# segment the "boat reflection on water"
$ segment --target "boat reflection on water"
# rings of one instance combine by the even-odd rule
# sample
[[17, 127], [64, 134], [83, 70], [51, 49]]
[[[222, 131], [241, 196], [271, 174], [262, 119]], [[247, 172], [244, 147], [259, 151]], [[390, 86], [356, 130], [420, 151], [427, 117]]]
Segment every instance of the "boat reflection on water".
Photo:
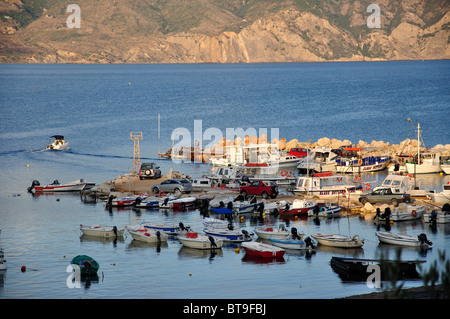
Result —
[[284, 256], [280, 257], [266, 258], [262, 258], [258, 256], [250, 255], [246, 253], [243, 257], [241, 262], [245, 262], [257, 264], [262, 264], [279, 263], [283, 264], [285, 263], [285, 259]]

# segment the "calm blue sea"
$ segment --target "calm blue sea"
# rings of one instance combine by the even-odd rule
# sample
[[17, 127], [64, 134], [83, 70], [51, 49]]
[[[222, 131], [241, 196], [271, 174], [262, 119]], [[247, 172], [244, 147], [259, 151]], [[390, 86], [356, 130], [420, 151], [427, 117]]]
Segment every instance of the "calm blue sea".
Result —
[[[350, 251], [321, 248], [312, 256], [290, 251], [283, 262], [258, 263], [245, 259], [243, 251], [236, 253], [235, 246], [225, 247], [219, 254], [186, 250], [175, 239], [160, 247], [144, 245], [132, 241], [130, 236], [118, 242], [89, 240], [80, 236], [79, 224], [101, 224], [123, 226], [143, 221], [182, 222], [201, 232], [201, 216], [197, 210], [182, 212], [123, 209], [107, 211], [102, 203], [84, 204], [77, 195], [48, 195], [33, 197], [25, 191], [35, 178], [45, 185], [56, 179], [66, 182], [81, 178], [100, 184], [132, 170], [133, 143], [129, 135], [131, 131], [142, 131], [141, 156], [143, 160], [158, 162], [165, 174], [172, 166], [171, 162], [157, 158], [157, 154], [171, 148], [171, 133], [181, 127], [193, 131], [194, 120], [202, 120], [202, 130], [217, 128], [225, 134], [227, 128], [268, 128], [278, 128], [280, 137], [305, 141], [325, 137], [349, 140], [353, 142], [379, 140], [395, 144], [405, 140], [412, 125], [407, 118], [422, 126], [425, 145], [450, 144], [449, 126], [450, 104], [450, 61], [418, 61], [410, 62], [308, 63], [303, 64], [163, 65], [0, 65], [0, 243], [8, 263], [8, 270], [0, 276], [0, 298], [48, 299], [109, 298], [162, 298], [173, 299], [218, 298], [280, 299], [315, 298], [326, 299], [373, 292], [364, 282], [349, 282], [342, 279], [332, 270], [329, 263], [332, 256], [376, 258], [383, 252], [395, 258], [395, 248], [380, 247], [374, 233], [376, 229], [373, 224], [357, 217], [323, 220], [319, 224], [307, 219], [289, 221], [288, 227], [294, 226], [308, 235], [317, 232], [359, 235], [367, 240], [362, 250]], [[411, 249], [402, 249], [403, 259], [424, 259], [429, 266], [437, 258], [439, 250], [450, 252], [450, 227], [441, 225], [434, 231], [420, 221], [394, 224], [393, 231], [414, 235], [425, 232], [435, 245], [427, 254]], [[91, 255], [102, 265], [100, 279], [79, 289], [67, 287], [67, 266], [71, 258], [79, 254]], [[63, 152], [43, 151], [53, 134], [65, 135], [70, 144], [71, 150]], [[176, 164], [176, 170], [197, 177], [209, 171], [210, 167], [202, 164]], [[437, 189], [449, 180], [449, 176], [422, 176], [424, 186]], [[247, 215], [241, 227], [251, 230], [262, 222]], [[271, 218], [265, 221], [276, 226], [283, 221]], [[408, 281], [405, 286], [419, 286], [421, 281]], [[386, 172], [369, 177], [382, 181]], [[158, 113], [161, 119], [160, 138], [158, 138]], [[20, 272], [21, 265], [26, 265], [28, 271]], [[414, 127], [410, 137], [415, 137]]]

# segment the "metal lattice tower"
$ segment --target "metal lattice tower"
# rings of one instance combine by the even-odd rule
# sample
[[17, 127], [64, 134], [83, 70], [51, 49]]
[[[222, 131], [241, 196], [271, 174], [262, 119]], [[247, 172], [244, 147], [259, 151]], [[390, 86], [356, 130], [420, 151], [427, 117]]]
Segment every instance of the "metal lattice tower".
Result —
[[130, 132], [130, 139], [132, 139], [134, 143], [133, 158], [133, 174], [135, 174], [140, 168], [140, 147], [139, 142], [142, 138], [143, 136], [142, 132]]

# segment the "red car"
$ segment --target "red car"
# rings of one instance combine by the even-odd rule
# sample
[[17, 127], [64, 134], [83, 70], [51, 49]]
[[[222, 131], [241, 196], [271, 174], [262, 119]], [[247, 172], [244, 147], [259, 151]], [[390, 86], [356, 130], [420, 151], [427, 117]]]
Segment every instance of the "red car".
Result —
[[299, 157], [297, 158], [301, 158], [307, 156], [307, 149], [305, 148], [293, 148], [289, 150], [289, 155]]
[[240, 194], [241, 194], [245, 196], [250, 195], [257, 195], [261, 196], [265, 199], [266, 199], [270, 196], [272, 198], [276, 198], [278, 194], [278, 187], [275, 185], [271, 185], [271, 184], [260, 181], [254, 181], [247, 185], [241, 186], [240, 187]]

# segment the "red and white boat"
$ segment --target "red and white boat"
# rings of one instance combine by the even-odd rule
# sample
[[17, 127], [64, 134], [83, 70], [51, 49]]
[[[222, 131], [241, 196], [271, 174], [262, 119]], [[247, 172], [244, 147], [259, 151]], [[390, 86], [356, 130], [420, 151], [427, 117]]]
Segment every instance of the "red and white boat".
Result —
[[297, 199], [293, 201], [292, 205], [287, 204], [285, 207], [279, 210], [280, 215], [290, 216], [301, 215], [307, 215], [309, 210], [313, 208], [317, 205], [315, 201], [307, 200], [304, 199], [298, 200]]
[[113, 198], [115, 197], [111, 195], [108, 200], [105, 200], [106, 207], [117, 207], [132, 206], [136, 204], [136, 200], [139, 198], [143, 198], [147, 196], [148, 195], [133, 195], [121, 197]]
[[263, 258], [280, 258], [284, 256], [285, 252], [285, 250], [281, 248], [266, 244], [252, 241], [253, 242], [243, 242], [241, 245], [245, 250], [248, 255], [255, 256]]
[[169, 198], [166, 200], [160, 202], [159, 204], [159, 208], [172, 209], [185, 209], [185, 208], [193, 206], [197, 198], [193, 197], [186, 197], [184, 198], [177, 198], [172, 200]]
[[65, 184], [61, 184], [57, 179], [51, 184], [43, 186], [40, 185], [39, 181], [35, 180], [33, 181], [31, 186], [28, 189], [29, 192], [35, 191], [36, 192], [70, 192], [79, 191], [91, 188], [96, 184], [87, 182], [82, 179], [79, 179]]

